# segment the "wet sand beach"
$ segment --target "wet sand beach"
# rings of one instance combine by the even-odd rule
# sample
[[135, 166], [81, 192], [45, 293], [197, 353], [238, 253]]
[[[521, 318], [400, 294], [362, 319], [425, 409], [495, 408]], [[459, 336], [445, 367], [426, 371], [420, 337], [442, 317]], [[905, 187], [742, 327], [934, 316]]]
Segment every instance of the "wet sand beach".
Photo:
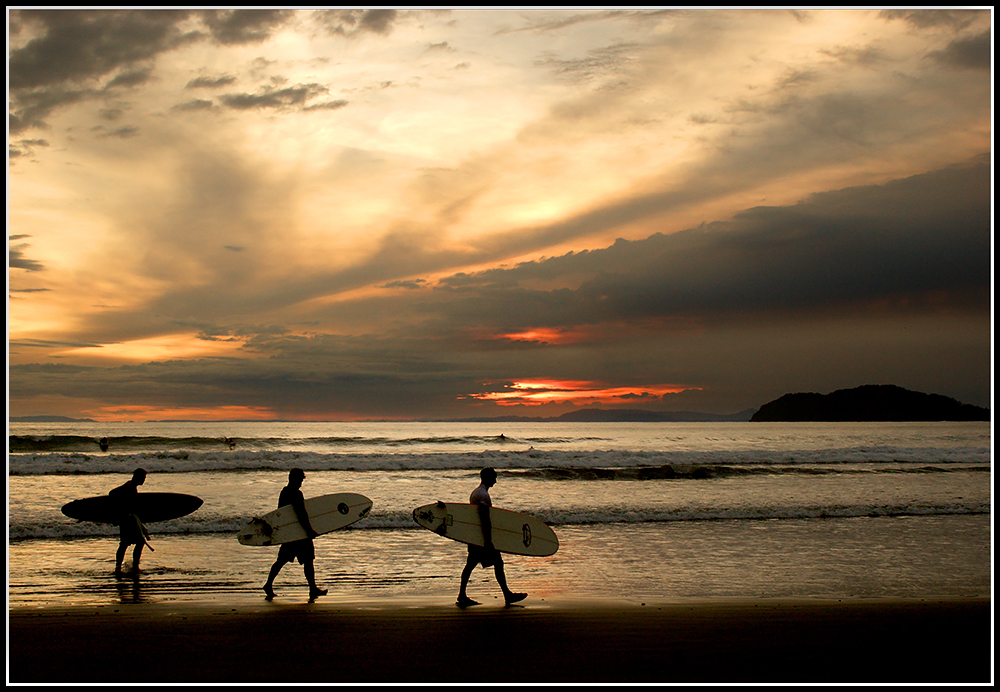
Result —
[[273, 601], [242, 599], [109, 604], [101, 606], [15, 607], [8, 611], [8, 683], [429, 683], [470, 682], [601, 683], [987, 683], [992, 681], [991, 602], [989, 598], [699, 601], [695, 602], [650, 602], [585, 599], [530, 599], [509, 608], [489, 597], [479, 606], [461, 610], [442, 598], [397, 598], [345, 601], [331, 598], [309, 603], [291, 596]]

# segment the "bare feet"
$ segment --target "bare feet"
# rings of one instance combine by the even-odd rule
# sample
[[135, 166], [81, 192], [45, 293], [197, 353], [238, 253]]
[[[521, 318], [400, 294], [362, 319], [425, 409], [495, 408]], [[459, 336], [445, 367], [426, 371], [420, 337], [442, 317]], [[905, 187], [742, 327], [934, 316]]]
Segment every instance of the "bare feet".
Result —
[[512, 592], [512, 593], [505, 595], [505, 601], [506, 605], [510, 605], [523, 600], [527, 597], [527, 593], [516, 593]]
[[270, 585], [266, 585], [262, 588], [265, 593], [265, 600], [270, 601], [274, 599], [275, 595], [273, 589]]
[[460, 596], [455, 604], [460, 608], [464, 608], [472, 606], [479, 605], [479, 602], [465, 596]]

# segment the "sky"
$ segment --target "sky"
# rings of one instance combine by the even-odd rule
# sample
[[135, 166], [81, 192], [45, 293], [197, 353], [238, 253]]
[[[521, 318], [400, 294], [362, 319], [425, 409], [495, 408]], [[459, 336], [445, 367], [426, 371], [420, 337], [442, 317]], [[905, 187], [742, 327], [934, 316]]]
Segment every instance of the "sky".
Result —
[[737, 414], [784, 395], [887, 383], [987, 407], [992, 403], [992, 11], [556, 9], [414, 10], [8, 10], [8, 416], [57, 415], [98, 420], [391, 420], [560, 415], [583, 407]]

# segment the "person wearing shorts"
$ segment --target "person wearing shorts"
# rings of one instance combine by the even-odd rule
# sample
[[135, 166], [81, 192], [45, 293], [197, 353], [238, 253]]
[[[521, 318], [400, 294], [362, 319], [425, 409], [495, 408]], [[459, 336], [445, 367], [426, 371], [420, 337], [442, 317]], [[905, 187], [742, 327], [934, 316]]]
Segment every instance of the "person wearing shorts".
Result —
[[470, 503], [478, 506], [485, 546], [469, 545], [467, 561], [461, 576], [460, 590], [456, 605], [463, 608], [480, 604], [466, 595], [468, 582], [476, 566], [493, 567], [496, 579], [503, 593], [507, 605], [523, 600], [528, 594], [514, 592], [509, 589], [506, 580], [502, 555], [493, 545], [492, 540], [489, 510], [492, 504], [488, 489], [497, 483], [497, 475], [494, 469], [487, 467], [480, 471], [481, 484], [470, 494]]
[[291, 505], [307, 534], [307, 538], [281, 544], [277, 559], [271, 568], [264, 589], [266, 600], [274, 599], [273, 583], [284, 565], [297, 560], [303, 567], [304, 573], [310, 589], [309, 596], [310, 601], [327, 594], [328, 590], [319, 588], [316, 583], [314, 567], [315, 553], [313, 539], [317, 534], [311, 525], [304, 504], [304, 497], [301, 491], [301, 485], [305, 477], [304, 470], [294, 467], [289, 473], [288, 483], [279, 494], [278, 507]]

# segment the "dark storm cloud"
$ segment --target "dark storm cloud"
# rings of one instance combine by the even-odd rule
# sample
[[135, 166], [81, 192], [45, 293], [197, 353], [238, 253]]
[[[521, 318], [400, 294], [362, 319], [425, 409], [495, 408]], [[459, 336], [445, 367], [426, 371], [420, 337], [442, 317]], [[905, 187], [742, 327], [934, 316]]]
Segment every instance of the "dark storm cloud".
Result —
[[[150, 80], [155, 59], [163, 53], [206, 38], [206, 33], [184, 29], [184, 21], [201, 16], [213, 41], [227, 46], [263, 42], [295, 14], [287, 10], [211, 10], [198, 13], [168, 10], [22, 10], [12, 12], [12, 35], [19, 35], [27, 24], [39, 29], [41, 34], [9, 52], [8, 63], [10, 99], [9, 126], [12, 133], [19, 133], [31, 127], [44, 127], [46, 118], [56, 109], [87, 99], [100, 98], [107, 90], [138, 87]], [[97, 82], [110, 76], [110, 80], [102, 88]]]
[[944, 50], [932, 53], [931, 57], [946, 65], [983, 70], [991, 70], [992, 52], [991, 31], [987, 30], [978, 35], [957, 39], [951, 42]]
[[[736, 317], [791, 317], [798, 315], [876, 310], [905, 311], [944, 307], [965, 310], [987, 310], [991, 293], [990, 163], [981, 161], [877, 186], [822, 193], [794, 206], [752, 208], [730, 220], [671, 235], [655, 235], [643, 241], [619, 241], [609, 248], [479, 273], [456, 275], [439, 283], [439, 288], [464, 296], [448, 307], [456, 324], [481, 314], [480, 321], [501, 324], [505, 329], [650, 319], [691, 318], [702, 320]], [[582, 276], [589, 277], [576, 288], [537, 289], [532, 287]]]
[[309, 112], [309, 111], [326, 110], [337, 110], [345, 107], [348, 105], [349, 101], [342, 99], [337, 99], [337, 100], [312, 104], [304, 108], [303, 110]]
[[237, 82], [236, 77], [229, 75], [223, 75], [218, 77], [210, 77], [202, 76], [188, 82], [185, 89], [209, 88], [215, 88], [223, 86], [228, 86]]
[[315, 16], [317, 20], [329, 34], [348, 36], [366, 33], [372, 33], [385, 35], [391, 32], [394, 24], [399, 16], [399, 11], [392, 9], [363, 10], [359, 9], [335, 9], [318, 11]]
[[243, 10], [208, 10], [201, 13], [214, 41], [223, 45], [239, 45], [263, 42], [294, 16], [294, 10]]
[[[9, 247], [8, 254], [8, 266], [12, 269], [22, 269], [30, 272], [41, 271], [45, 269], [44, 265], [37, 261], [26, 257], [24, 251], [29, 246], [26, 242], [15, 246]], [[9, 242], [13, 240], [19, 240], [31, 236], [22, 234], [9, 237]]]
[[932, 29], [940, 27], [961, 29], [982, 17], [983, 10], [942, 10], [938, 9], [928, 10], [920, 9], [914, 10], [902, 9], [900, 10], [884, 10], [879, 12], [879, 16], [889, 21], [901, 20], [919, 29]]
[[132, 88], [146, 84], [150, 80], [152, 73], [152, 68], [134, 70], [120, 74], [108, 82], [106, 89], [125, 88]]
[[50, 146], [48, 141], [43, 139], [23, 139], [15, 142], [10, 142], [8, 147], [9, 151], [9, 157], [13, 159], [18, 157], [31, 155], [37, 147], [46, 147]]
[[94, 92], [90, 90], [65, 90], [57, 88], [27, 92], [14, 95], [12, 89], [12, 96], [11, 103], [17, 102], [17, 108], [9, 113], [9, 130], [11, 134], [18, 134], [32, 128], [43, 128], [47, 126], [45, 120], [50, 114], [59, 108], [74, 104], [94, 96]]
[[[235, 110], [246, 110], [268, 108], [282, 109], [292, 107], [302, 107], [309, 99], [328, 92], [327, 88], [321, 85], [313, 83], [278, 89], [268, 88], [253, 94], [245, 93], [228, 94], [219, 97], [224, 105]], [[345, 101], [342, 105], [346, 105]]]
[[182, 33], [177, 24], [189, 14], [183, 11], [23, 10], [16, 13], [20, 21], [40, 24], [45, 33], [10, 53], [8, 65], [10, 89], [14, 91], [52, 87], [70, 82], [78, 82], [102, 77], [114, 71], [151, 58], [185, 43], [190, 37]]

